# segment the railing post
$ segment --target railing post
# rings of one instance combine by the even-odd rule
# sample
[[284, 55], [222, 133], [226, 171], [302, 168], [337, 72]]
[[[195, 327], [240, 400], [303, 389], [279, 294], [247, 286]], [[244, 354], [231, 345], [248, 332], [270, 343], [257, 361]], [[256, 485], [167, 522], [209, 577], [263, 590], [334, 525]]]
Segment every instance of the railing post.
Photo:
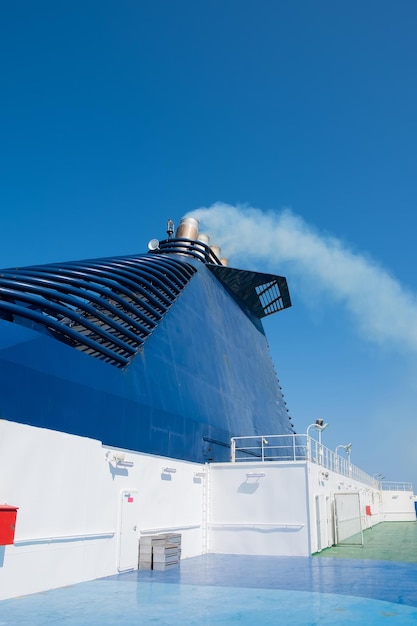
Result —
[[231, 462], [234, 463], [235, 463], [236, 457], [236, 443], [235, 438], [231, 438]]

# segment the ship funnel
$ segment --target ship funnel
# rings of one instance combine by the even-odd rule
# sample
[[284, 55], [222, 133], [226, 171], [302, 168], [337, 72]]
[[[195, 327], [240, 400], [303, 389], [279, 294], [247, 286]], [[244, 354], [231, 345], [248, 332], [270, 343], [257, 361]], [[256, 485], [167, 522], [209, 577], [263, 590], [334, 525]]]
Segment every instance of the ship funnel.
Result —
[[209, 245], [210, 238], [209, 235], [208, 235], [204, 233], [199, 233], [197, 239], [199, 241], [207, 245]]
[[174, 239], [170, 242], [174, 229], [174, 224], [172, 220], [168, 220], [167, 225], [167, 230], [168, 240], [163, 242], [151, 241], [148, 245], [150, 251], [164, 250], [183, 255], [188, 255], [210, 264], [220, 264], [224, 266], [228, 266], [228, 259], [222, 258], [220, 246], [210, 245], [210, 238], [208, 234], [204, 233], [199, 233], [199, 221], [192, 217], [183, 217], [180, 221], [179, 225], [176, 229]]
[[181, 219], [180, 224], [177, 229], [176, 234], [176, 238], [184, 238], [192, 240], [196, 240], [198, 236], [198, 228], [199, 222], [194, 218], [190, 217], [186, 217]]
[[221, 248], [218, 246], [212, 245], [210, 248], [213, 254], [220, 260], [221, 252]]
[[207, 251], [206, 253], [207, 248], [205, 247], [209, 245], [209, 243], [210, 239], [208, 235], [204, 233], [198, 233], [197, 242], [198, 242], [196, 246], [195, 247], [199, 257], [204, 261], [206, 257]]

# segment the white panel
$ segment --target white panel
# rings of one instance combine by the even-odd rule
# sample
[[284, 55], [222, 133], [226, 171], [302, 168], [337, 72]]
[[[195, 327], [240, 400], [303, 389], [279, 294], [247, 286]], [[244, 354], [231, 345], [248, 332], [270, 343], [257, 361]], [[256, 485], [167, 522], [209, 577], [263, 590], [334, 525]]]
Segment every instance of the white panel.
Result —
[[306, 484], [306, 470], [305, 463], [279, 463], [271, 462], [266, 464], [249, 463], [227, 464], [213, 464], [210, 469], [210, 516], [209, 535], [210, 551], [216, 553], [297, 556], [310, 555]]

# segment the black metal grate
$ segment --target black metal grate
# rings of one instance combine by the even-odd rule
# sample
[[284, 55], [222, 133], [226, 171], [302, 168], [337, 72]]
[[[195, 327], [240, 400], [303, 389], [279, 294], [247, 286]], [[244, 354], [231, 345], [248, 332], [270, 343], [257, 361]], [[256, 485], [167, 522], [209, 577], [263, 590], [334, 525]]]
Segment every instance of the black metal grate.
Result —
[[257, 286], [256, 285], [255, 290], [261, 303], [265, 316], [272, 314], [281, 310], [284, 308], [282, 296], [277, 280], [273, 280]]
[[126, 366], [141, 347], [196, 271], [192, 265], [172, 257], [143, 255], [111, 258], [34, 266], [3, 270], [0, 274], [0, 317], [9, 321], [31, 327], [93, 356], [119, 367]]
[[275, 313], [291, 306], [291, 302], [287, 282], [285, 277], [231, 268], [223, 265], [221, 261], [205, 243], [184, 238], [176, 238], [157, 242], [157, 247], [151, 251], [153, 255], [171, 253], [186, 255], [204, 262], [216, 276], [236, 297], [244, 302], [256, 317], [261, 318]]
[[292, 306], [287, 283], [285, 277], [249, 271], [214, 265], [208, 265], [209, 269], [215, 274], [218, 279], [222, 281], [233, 294], [246, 304], [251, 311], [260, 319], [264, 317]]

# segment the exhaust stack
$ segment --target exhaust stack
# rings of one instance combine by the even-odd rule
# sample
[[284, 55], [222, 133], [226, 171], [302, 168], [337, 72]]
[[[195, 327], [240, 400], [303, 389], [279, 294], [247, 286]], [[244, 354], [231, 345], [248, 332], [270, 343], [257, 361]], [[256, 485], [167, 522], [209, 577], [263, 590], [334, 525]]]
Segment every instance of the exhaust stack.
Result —
[[194, 218], [190, 217], [186, 217], [181, 219], [180, 224], [177, 229], [176, 234], [176, 238], [184, 238], [192, 240], [197, 240], [198, 236], [198, 228], [199, 222]]
[[[210, 246], [210, 237], [205, 233], [199, 233], [199, 224], [198, 220], [192, 217], [183, 217], [180, 221], [180, 223], [176, 230], [173, 242], [173, 247], [169, 250], [181, 254], [191, 254], [205, 262], [217, 264], [218, 263], [224, 266], [230, 265], [228, 259], [221, 257], [221, 250], [219, 246], [213, 245]], [[171, 239], [174, 232], [174, 222], [170, 219], [167, 223], [167, 231], [168, 238], [167, 242], [162, 242], [162, 247], [164, 250], [169, 248]], [[154, 251], [159, 250], [159, 241], [153, 239], [148, 245], [150, 251]], [[189, 240], [175, 242], [178, 239]]]
[[221, 249], [219, 246], [213, 245], [209, 247], [210, 248], [213, 254], [220, 260], [221, 254]]

